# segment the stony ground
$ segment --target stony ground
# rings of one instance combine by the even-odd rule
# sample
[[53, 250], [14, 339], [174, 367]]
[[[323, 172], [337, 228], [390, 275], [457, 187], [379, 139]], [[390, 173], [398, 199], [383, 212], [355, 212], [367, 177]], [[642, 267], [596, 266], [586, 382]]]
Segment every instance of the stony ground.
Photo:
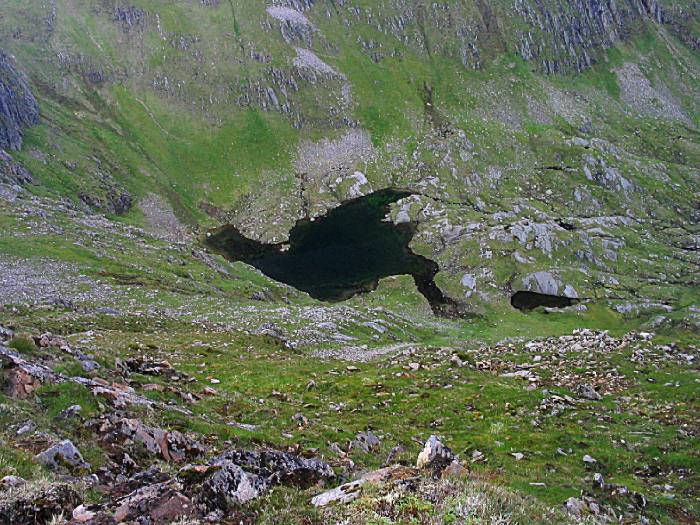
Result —
[[[4, 307], [1, 352], [3, 383], [0, 441], [1, 513], [7, 523], [36, 523], [58, 514], [75, 523], [168, 522], [287, 523], [516, 523], [630, 522], [691, 523], [698, 521], [698, 364], [700, 357], [696, 339], [643, 332], [576, 330], [566, 335], [541, 339], [515, 338], [495, 344], [475, 344], [471, 339], [448, 347], [416, 342], [347, 353], [294, 350], [278, 335], [210, 327], [177, 318], [154, 320], [120, 314], [96, 314], [57, 305]], [[427, 465], [416, 457], [433, 433], [453, 452]], [[321, 496], [324, 491], [347, 482], [353, 482]]]

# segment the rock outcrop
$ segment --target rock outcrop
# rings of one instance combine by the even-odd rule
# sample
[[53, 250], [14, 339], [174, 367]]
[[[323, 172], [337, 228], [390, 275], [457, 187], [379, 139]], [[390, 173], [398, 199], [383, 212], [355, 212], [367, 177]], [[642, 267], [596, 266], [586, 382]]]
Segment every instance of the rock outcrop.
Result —
[[131, 522], [146, 523], [157, 525], [171, 523], [182, 517], [189, 515], [192, 511], [190, 500], [169, 483], [159, 483], [140, 488], [120, 500], [114, 512], [114, 519], [118, 522]]
[[334, 473], [330, 466], [324, 462], [317, 459], [308, 459], [288, 453], [272, 450], [253, 451], [237, 449], [227, 452], [213, 459], [212, 465], [223, 465], [229, 462], [239, 466], [249, 472], [264, 478], [272, 485], [278, 484], [293, 485], [301, 487], [308, 487], [316, 483], [330, 479], [334, 477]]
[[149, 455], [160, 457], [166, 461], [181, 462], [187, 459], [191, 460], [196, 459], [204, 454], [206, 448], [197, 441], [188, 437], [180, 432], [175, 430], [169, 431], [161, 428], [149, 426], [134, 418], [122, 417], [116, 414], [109, 414], [88, 423], [88, 427], [92, 428], [103, 442], [114, 446], [125, 447], [130, 450], [143, 447]]
[[0, 383], [5, 394], [14, 399], [25, 399], [31, 396], [40, 387], [44, 384], [51, 383], [57, 381], [59, 376], [49, 368], [39, 363], [31, 362], [21, 357], [18, 353], [7, 347], [0, 346]]
[[22, 164], [18, 162], [9, 154], [4, 150], [0, 148], [0, 183], [15, 185], [23, 185], [32, 183], [33, 179], [30, 173]]
[[5, 498], [0, 500], [0, 523], [16, 525], [31, 525], [49, 523], [55, 516], [70, 515], [75, 507], [80, 504], [80, 497], [74, 488], [67, 484], [56, 484], [46, 487], [42, 487], [30, 490], [24, 491], [15, 498]]

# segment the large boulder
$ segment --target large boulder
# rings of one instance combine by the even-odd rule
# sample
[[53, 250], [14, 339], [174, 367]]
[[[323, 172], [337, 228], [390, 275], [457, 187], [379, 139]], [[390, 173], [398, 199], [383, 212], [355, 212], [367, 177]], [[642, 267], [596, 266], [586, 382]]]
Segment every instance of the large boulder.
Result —
[[157, 483], [140, 488], [120, 499], [114, 512], [114, 519], [118, 522], [131, 522], [146, 523], [150, 525], [165, 525], [191, 514], [193, 510], [190, 500], [178, 490], [178, 486], [168, 483]]
[[42, 384], [56, 382], [60, 380], [59, 375], [46, 366], [28, 361], [22, 357], [16, 351], [0, 345], [0, 383], [5, 394], [15, 399], [24, 399], [31, 396]]
[[208, 466], [191, 467], [181, 470], [180, 477], [191, 489], [200, 505], [211, 511], [226, 511], [235, 506], [245, 503], [266, 493], [272, 486], [280, 484], [308, 487], [321, 481], [333, 478], [334, 474], [329, 465], [320, 460], [302, 458], [295, 455], [274, 450], [253, 451], [241, 450], [231, 450], [212, 459]]
[[76, 446], [69, 440], [64, 440], [35, 456], [35, 460], [45, 466], [52, 469], [57, 469], [62, 466], [66, 466], [77, 469], [90, 469], [90, 464], [85, 461]]
[[523, 283], [526, 288], [531, 291], [547, 295], [558, 295], [560, 283], [556, 277], [552, 273], [544, 271], [538, 271], [527, 276], [523, 279]]
[[19, 70], [13, 57], [0, 50], [0, 148], [19, 150], [22, 145], [22, 133], [24, 128], [37, 124], [39, 120], [39, 108], [36, 100], [29, 86], [26, 76]]
[[247, 472], [231, 461], [221, 461], [216, 468], [211, 470], [212, 474], [202, 483], [199, 493], [198, 502], [210, 510], [226, 510], [254, 499], [265, 493], [271, 486], [268, 480], [260, 476]]

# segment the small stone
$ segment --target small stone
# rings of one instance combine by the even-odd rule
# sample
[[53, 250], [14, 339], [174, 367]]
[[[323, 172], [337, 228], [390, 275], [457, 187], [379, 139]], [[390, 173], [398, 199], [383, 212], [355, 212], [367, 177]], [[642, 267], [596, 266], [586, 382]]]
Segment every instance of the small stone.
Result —
[[302, 414], [300, 413], [296, 413], [292, 418], [293, 422], [295, 422], [298, 426], [303, 427], [304, 427], [308, 426], [309, 422], [308, 418]]
[[579, 385], [579, 393], [585, 398], [591, 400], [598, 401], [602, 399], [602, 396], [591, 386], [587, 384]]
[[571, 497], [566, 500], [565, 506], [568, 512], [573, 515], [579, 517], [585, 511], [587, 507], [585, 503], [580, 498]]
[[379, 449], [381, 443], [378, 437], [371, 431], [366, 431], [358, 434], [356, 438], [350, 442], [350, 449], [358, 448], [362, 450], [366, 453], [375, 452]]
[[9, 475], [0, 479], [0, 487], [5, 488], [14, 488], [25, 484], [26, 480], [18, 476]]
[[360, 496], [360, 490], [365, 481], [361, 479], [340, 486], [313, 497], [311, 501], [312, 504], [317, 507], [323, 507], [333, 503], [342, 504], [346, 504], [356, 499]]
[[482, 462], [486, 460], [485, 456], [482, 452], [478, 450], [473, 450], [472, 455], [471, 461], [474, 463], [478, 462]]
[[80, 364], [83, 370], [88, 373], [99, 369], [101, 367], [100, 366], [97, 362], [93, 360], [87, 359], [88, 360], [84, 360], [80, 361]]
[[109, 307], [101, 307], [96, 310], [96, 312], [103, 315], [116, 316], [120, 316], [121, 314], [119, 311], [113, 308]]
[[594, 488], [600, 489], [604, 488], [605, 484], [604, 477], [599, 473], [595, 473], [593, 478], [594, 480], [594, 485], [593, 483]]
[[461, 368], [465, 366], [465, 364], [460, 358], [458, 355], [454, 354], [450, 359], [450, 363], [456, 367]]
[[36, 427], [35, 423], [32, 421], [28, 421], [19, 427], [15, 435], [20, 436], [26, 434], [34, 430]]
[[63, 410], [59, 413], [59, 417], [66, 419], [78, 416], [82, 409], [81, 405], [75, 404]]
[[80, 505], [74, 509], [72, 513], [72, 517], [74, 522], [79, 523], [84, 523], [88, 522], [93, 519], [96, 515], [96, 513], [87, 509], [84, 505]]
[[431, 435], [426, 442], [424, 447], [418, 456], [416, 466], [421, 469], [430, 469], [436, 474], [442, 472], [456, 457], [448, 447], [443, 444], [437, 436]]
[[370, 485], [385, 482], [391, 479], [396, 480], [411, 478], [415, 476], [417, 472], [413, 469], [395, 465], [367, 473], [358, 479], [344, 484], [316, 496], [311, 501], [314, 506], [319, 507], [323, 507], [332, 504], [346, 504], [356, 499], [360, 496], [363, 486], [366, 484]]
[[447, 466], [443, 472], [442, 476], [444, 477], [465, 478], [469, 474], [469, 470], [462, 463], [457, 460], [455, 460]]
[[585, 454], [582, 459], [583, 461], [584, 462], [588, 464], [593, 464], [597, 463], [597, 459], [596, 461], [593, 457], [589, 456], [591, 455]]

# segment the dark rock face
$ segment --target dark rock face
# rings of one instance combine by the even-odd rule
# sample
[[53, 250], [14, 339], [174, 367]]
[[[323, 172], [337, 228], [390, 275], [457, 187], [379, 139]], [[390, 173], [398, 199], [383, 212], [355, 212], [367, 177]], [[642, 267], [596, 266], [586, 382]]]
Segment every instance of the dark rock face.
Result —
[[671, 4], [665, 7], [664, 22], [679, 39], [692, 50], [700, 50], [700, 35], [694, 28], [698, 27], [697, 25], [700, 20], [700, 3], [696, 2], [688, 5], [679, 5]]
[[597, 0], [578, 0], [566, 3], [531, 2], [524, 0], [518, 0], [515, 4], [515, 10], [528, 24], [529, 30], [522, 33], [518, 51], [525, 60], [533, 60], [538, 62], [542, 71], [551, 74], [573, 70], [580, 72], [592, 65], [596, 61], [595, 48], [609, 48], [615, 42], [631, 35], [644, 20], [652, 21], [660, 24], [664, 22], [663, 10], [655, 0], [646, 1], [632, 0], [616, 3]]
[[10, 56], [0, 50], [0, 148], [19, 150], [22, 144], [22, 129], [39, 123], [39, 108], [37, 102], [32, 93], [25, 75], [18, 70], [14, 61]]

